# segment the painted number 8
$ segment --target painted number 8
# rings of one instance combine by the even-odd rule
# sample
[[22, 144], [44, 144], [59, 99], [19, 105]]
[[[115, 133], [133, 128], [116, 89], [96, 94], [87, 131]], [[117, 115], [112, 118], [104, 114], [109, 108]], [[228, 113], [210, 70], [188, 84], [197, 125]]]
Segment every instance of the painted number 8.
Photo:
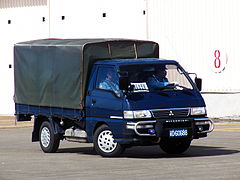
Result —
[[214, 67], [216, 68], [220, 68], [221, 64], [220, 55], [220, 51], [219, 50], [215, 50], [214, 55], [215, 58], [214, 63]]

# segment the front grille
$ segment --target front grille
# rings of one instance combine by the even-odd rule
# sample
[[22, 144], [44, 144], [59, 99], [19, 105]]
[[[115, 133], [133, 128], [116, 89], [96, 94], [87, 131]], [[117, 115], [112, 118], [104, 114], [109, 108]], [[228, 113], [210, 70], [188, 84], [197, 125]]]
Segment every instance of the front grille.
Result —
[[182, 109], [172, 109], [156, 110], [152, 110], [152, 115], [153, 113], [154, 118], [162, 118], [160, 119], [164, 118], [167, 119], [172, 118], [170, 119], [175, 118], [188, 117], [189, 115], [190, 110], [189, 108], [186, 108]]

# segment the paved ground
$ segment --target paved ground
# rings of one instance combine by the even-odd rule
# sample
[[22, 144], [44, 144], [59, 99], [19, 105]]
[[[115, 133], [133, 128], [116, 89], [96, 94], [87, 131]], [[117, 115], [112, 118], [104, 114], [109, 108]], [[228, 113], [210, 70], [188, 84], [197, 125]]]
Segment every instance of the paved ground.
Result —
[[92, 148], [92, 144], [80, 144], [63, 141], [58, 152], [53, 154], [46, 154], [41, 151], [38, 143], [31, 143], [31, 134], [32, 128], [0, 128], [0, 180], [16, 180], [20, 179], [24, 180], [33, 179], [87, 179], [182, 179], [186, 180], [191, 179], [231, 179], [240, 180], [240, 123], [234, 124], [217, 124], [214, 132], [207, 138], [192, 141], [192, 145], [188, 151], [182, 155], [174, 156], [168, 155], [161, 151], [158, 146], [142, 147], [134, 147], [126, 150], [122, 157], [116, 158], [103, 158], [95, 154]]

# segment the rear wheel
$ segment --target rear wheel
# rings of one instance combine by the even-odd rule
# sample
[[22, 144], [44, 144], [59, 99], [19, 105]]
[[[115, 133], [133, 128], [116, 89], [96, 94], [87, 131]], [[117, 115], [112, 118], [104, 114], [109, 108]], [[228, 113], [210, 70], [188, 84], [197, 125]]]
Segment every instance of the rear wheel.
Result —
[[111, 131], [107, 125], [103, 125], [98, 128], [97, 129], [94, 134], [94, 138], [93, 143], [94, 141], [94, 147], [97, 153], [102, 156], [105, 157], [112, 157], [120, 155], [123, 152], [124, 148], [123, 146], [114, 140], [113, 135]]
[[40, 146], [42, 150], [46, 153], [51, 153], [56, 152], [59, 146], [60, 140], [59, 134], [54, 134], [53, 128], [52, 128], [50, 123], [48, 121], [44, 121], [41, 126], [40, 129], [39, 134], [40, 142]]
[[190, 147], [191, 141], [190, 139], [162, 139], [160, 142], [160, 146], [163, 151], [169, 154], [180, 154], [184, 152]]

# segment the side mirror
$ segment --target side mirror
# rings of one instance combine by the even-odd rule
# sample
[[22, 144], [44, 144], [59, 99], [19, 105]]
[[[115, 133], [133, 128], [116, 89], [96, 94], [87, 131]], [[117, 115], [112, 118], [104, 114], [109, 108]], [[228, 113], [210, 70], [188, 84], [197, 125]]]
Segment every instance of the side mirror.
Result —
[[127, 91], [128, 90], [128, 86], [129, 82], [128, 77], [124, 76], [123, 76], [119, 78], [119, 89], [122, 90], [126, 90]]
[[202, 89], [202, 79], [201, 78], [197, 78], [196, 76], [195, 81], [195, 83], [199, 91], [203, 90]]

